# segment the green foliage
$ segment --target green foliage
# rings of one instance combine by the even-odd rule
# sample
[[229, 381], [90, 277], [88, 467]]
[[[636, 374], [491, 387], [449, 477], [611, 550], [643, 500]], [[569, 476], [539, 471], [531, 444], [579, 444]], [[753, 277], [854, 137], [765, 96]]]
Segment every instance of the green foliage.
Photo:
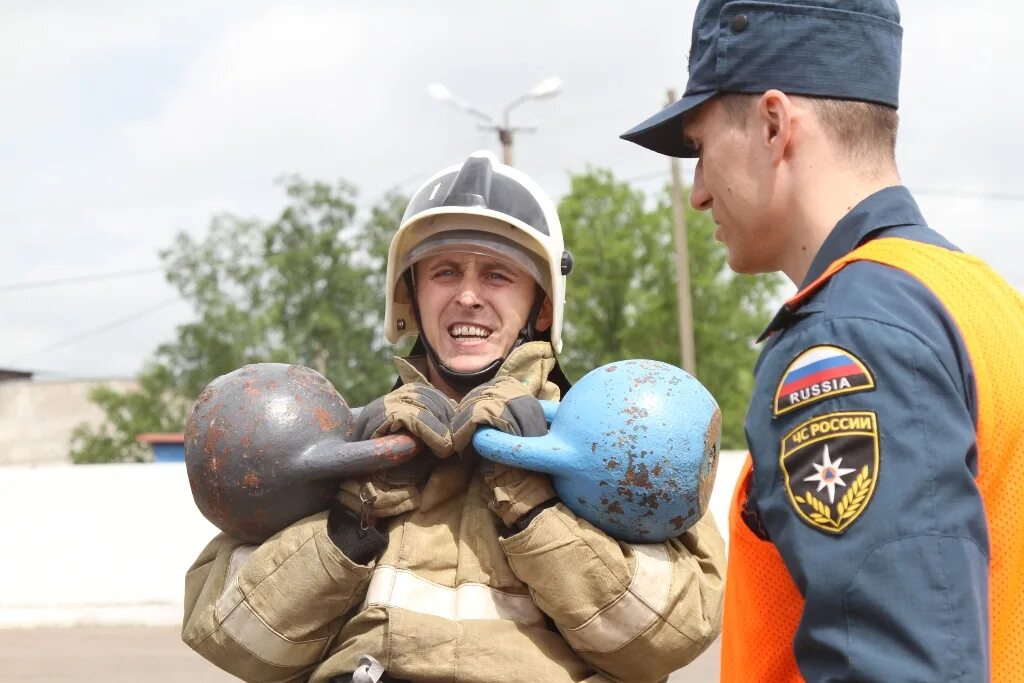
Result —
[[189, 403], [181, 396], [168, 390], [169, 377], [165, 368], [151, 364], [140, 376], [138, 390], [123, 392], [102, 385], [90, 390], [90, 399], [106, 413], [107, 421], [96, 428], [84, 423], [77, 425], [71, 434], [71, 455], [73, 464], [83, 464], [114, 462], [143, 462], [150, 458], [149, 447], [136, 442], [136, 434], [151, 432], [179, 432]]
[[[576, 260], [568, 282], [562, 362], [572, 379], [602, 364], [626, 358], [649, 358], [680, 365], [675, 256], [670, 197], [666, 189], [651, 203], [642, 192], [616, 180], [608, 170], [592, 170], [572, 178], [571, 189], [558, 206], [566, 241]], [[713, 239], [714, 225], [708, 214], [686, 210], [697, 376], [717, 399], [723, 411], [723, 448], [744, 449], [743, 420], [753, 385], [752, 369], [758, 353], [752, 342], [767, 324], [782, 281], [777, 275], [735, 277], [726, 267], [724, 247]]]
[[[361, 405], [388, 390], [395, 374], [390, 358], [396, 351], [383, 342], [384, 278], [388, 244], [405, 208], [406, 198], [389, 193], [364, 217], [357, 215], [355, 188], [344, 182], [330, 184], [293, 177], [284, 180], [289, 203], [273, 222], [220, 214], [202, 239], [182, 232], [162, 255], [169, 281], [194, 308], [195, 320], [179, 327], [174, 340], [159, 347], [141, 374], [137, 392], [95, 389], [91, 398], [106, 412], [107, 422], [98, 428], [80, 425], [71, 437], [73, 462], [140, 461], [148, 455], [134, 440], [140, 432], [180, 432], [192, 401], [211, 379], [251, 362], [283, 362], [314, 367], [330, 379], [351, 405]], [[652, 200], [602, 169], [572, 177], [572, 189], [558, 209], [577, 264], [569, 279], [562, 363], [573, 378], [601, 364], [625, 358], [644, 357], [679, 364], [673, 232], [667, 191]], [[712, 239], [714, 226], [706, 215], [689, 211], [687, 218], [698, 376], [717, 398], [724, 412], [724, 446], [743, 448], [742, 421], [750, 391], [756, 351], [751, 341], [767, 322], [770, 306], [778, 295], [780, 280], [775, 276], [733, 277], [725, 266], [725, 250]]]
[[99, 388], [91, 398], [105, 410], [108, 421], [96, 430], [82, 424], [73, 431], [72, 458], [74, 462], [136, 461], [142, 452], [135, 442], [136, 433], [152, 431], [181, 431], [190, 403], [212, 379], [252, 362], [279, 362], [312, 366], [331, 380], [350, 405], [362, 405], [389, 389], [395, 373], [390, 359], [395, 350], [383, 342], [384, 278], [388, 244], [408, 200], [389, 193], [363, 218], [357, 217], [355, 188], [346, 183], [329, 184], [290, 177], [283, 182], [290, 202], [273, 222], [227, 215], [216, 216], [203, 239], [182, 232], [161, 255], [169, 281], [194, 308], [195, 320], [178, 328], [175, 340], [160, 346], [140, 377], [140, 391], [124, 393]]

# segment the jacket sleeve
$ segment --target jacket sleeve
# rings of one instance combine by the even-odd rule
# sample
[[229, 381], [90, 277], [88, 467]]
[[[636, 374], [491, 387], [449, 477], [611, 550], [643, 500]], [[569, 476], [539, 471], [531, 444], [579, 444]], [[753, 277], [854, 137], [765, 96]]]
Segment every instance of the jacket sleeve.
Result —
[[553, 620], [567, 642], [589, 664], [615, 680], [636, 683], [661, 680], [699, 655], [719, 635], [724, 574], [724, 544], [710, 512], [683, 535], [660, 544], [620, 543], [559, 504], [540, 513], [525, 530], [501, 541], [515, 575], [528, 585], [535, 603]]
[[352, 608], [359, 605], [364, 596], [372, 567], [354, 564], [329, 540], [326, 512], [299, 521], [258, 546], [246, 545], [223, 534], [214, 538], [202, 552], [186, 575], [185, 604], [182, 638], [192, 648], [219, 667], [247, 681], [287, 681], [301, 679], [323, 656]]
[[797, 408], [773, 418], [767, 400], [759, 400], [760, 414], [747, 419], [755, 465], [753, 492], [767, 531], [806, 601], [794, 642], [794, 654], [806, 680], [859, 681], [988, 680], [988, 545], [985, 514], [976, 481], [977, 463], [976, 433], [960, 373], [951, 360], [943, 362], [939, 343], [902, 326], [857, 318], [827, 320], [790, 336], [766, 364], [766, 387], [774, 388], [795, 375], [796, 359], [818, 349], [858, 360], [872, 385], [802, 401]]

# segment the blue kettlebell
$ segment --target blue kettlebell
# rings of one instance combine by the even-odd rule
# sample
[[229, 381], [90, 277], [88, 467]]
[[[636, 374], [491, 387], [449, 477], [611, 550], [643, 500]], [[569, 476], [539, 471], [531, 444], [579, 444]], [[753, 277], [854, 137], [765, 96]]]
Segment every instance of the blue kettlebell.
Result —
[[701, 518], [707, 508], [716, 473], [721, 433], [721, 414], [716, 401], [699, 381], [675, 366], [653, 360], [627, 360], [601, 366], [582, 377], [559, 403], [543, 402], [550, 425], [549, 434], [539, 437], [517, 437], [489, 428], [478, 430], [472, 443], [481, 456], [500, 463], [549, 474], [562, 502], [580, 516], [619, 540], [642, 543], [660, 542], [680, 535]]

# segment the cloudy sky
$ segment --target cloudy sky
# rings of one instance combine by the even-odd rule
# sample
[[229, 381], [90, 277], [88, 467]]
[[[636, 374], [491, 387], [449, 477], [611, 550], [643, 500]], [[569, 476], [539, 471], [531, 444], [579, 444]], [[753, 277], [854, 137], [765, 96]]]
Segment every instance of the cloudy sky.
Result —
[[[683, 90], [693, 0], [436, 2], [198, 2], [65, 2], [0, 0], [0, 366], [35, 370], [53, 378], [129, 376], [192, 312], [162, 280], [157, 254], [179, 230], [202, 235], [215, 212], [272, 218], [284, 203], [275, 179], [287, 173], [355, 182], [368, 204], [391, 186], [410, 192], [425, 176], [481, 147], [497, 148], [494, 134], [478, 130], [475, 120], [428, 97], [426, 86], [435, 81], [495, 116], [507, 104], [546, 76], [560, 76], [566, 89], [553, 100], [525, 103], [513, 112], [513, 123], [538, 127], [516, 139], [516, 163], [557, 196], [566, 190], [568, 173], [602, 165], [650, 190], [665, 182], [666, 160], [616, 138], [663, 103], [668, 86]], [[1015, 285], [1024, 290], [1024, 100], [1019, 83], [1024, 54], [1022, 5], [1005, 1], [904, 0], [901, 4], [905, 31], [899, 160], [905, 183], [915, 191], [930, 222], [964, 248], [988, 260]], [[140, 274], [41, 288], [32, 283], [138, 270]]]

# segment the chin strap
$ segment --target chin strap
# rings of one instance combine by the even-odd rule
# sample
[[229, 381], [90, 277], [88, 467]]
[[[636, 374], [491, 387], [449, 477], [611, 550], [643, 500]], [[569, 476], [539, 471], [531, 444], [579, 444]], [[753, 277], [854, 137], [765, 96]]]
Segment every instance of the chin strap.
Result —
[[[411, 268], [403, 275], [410, 295], [411, 307], [420, 333], [413, 348], [413, 354], [420, 345], [434, 365], [439, 375], [450, 387], [462, 393], [466, 393], [477, 386], [493, 379], [507, 356], [499, 357], [481, 369], [470, 372], [460, 372], [449, 367], [440, 359], [422, 331], [423, 327], [417, 302]], [[523, 344], [537, 339], [538, 333], [535, 326], [545, 295], [538, 285], [534, 302], [527, 317], [527, 321], [510, 349], [509, 353]]]

